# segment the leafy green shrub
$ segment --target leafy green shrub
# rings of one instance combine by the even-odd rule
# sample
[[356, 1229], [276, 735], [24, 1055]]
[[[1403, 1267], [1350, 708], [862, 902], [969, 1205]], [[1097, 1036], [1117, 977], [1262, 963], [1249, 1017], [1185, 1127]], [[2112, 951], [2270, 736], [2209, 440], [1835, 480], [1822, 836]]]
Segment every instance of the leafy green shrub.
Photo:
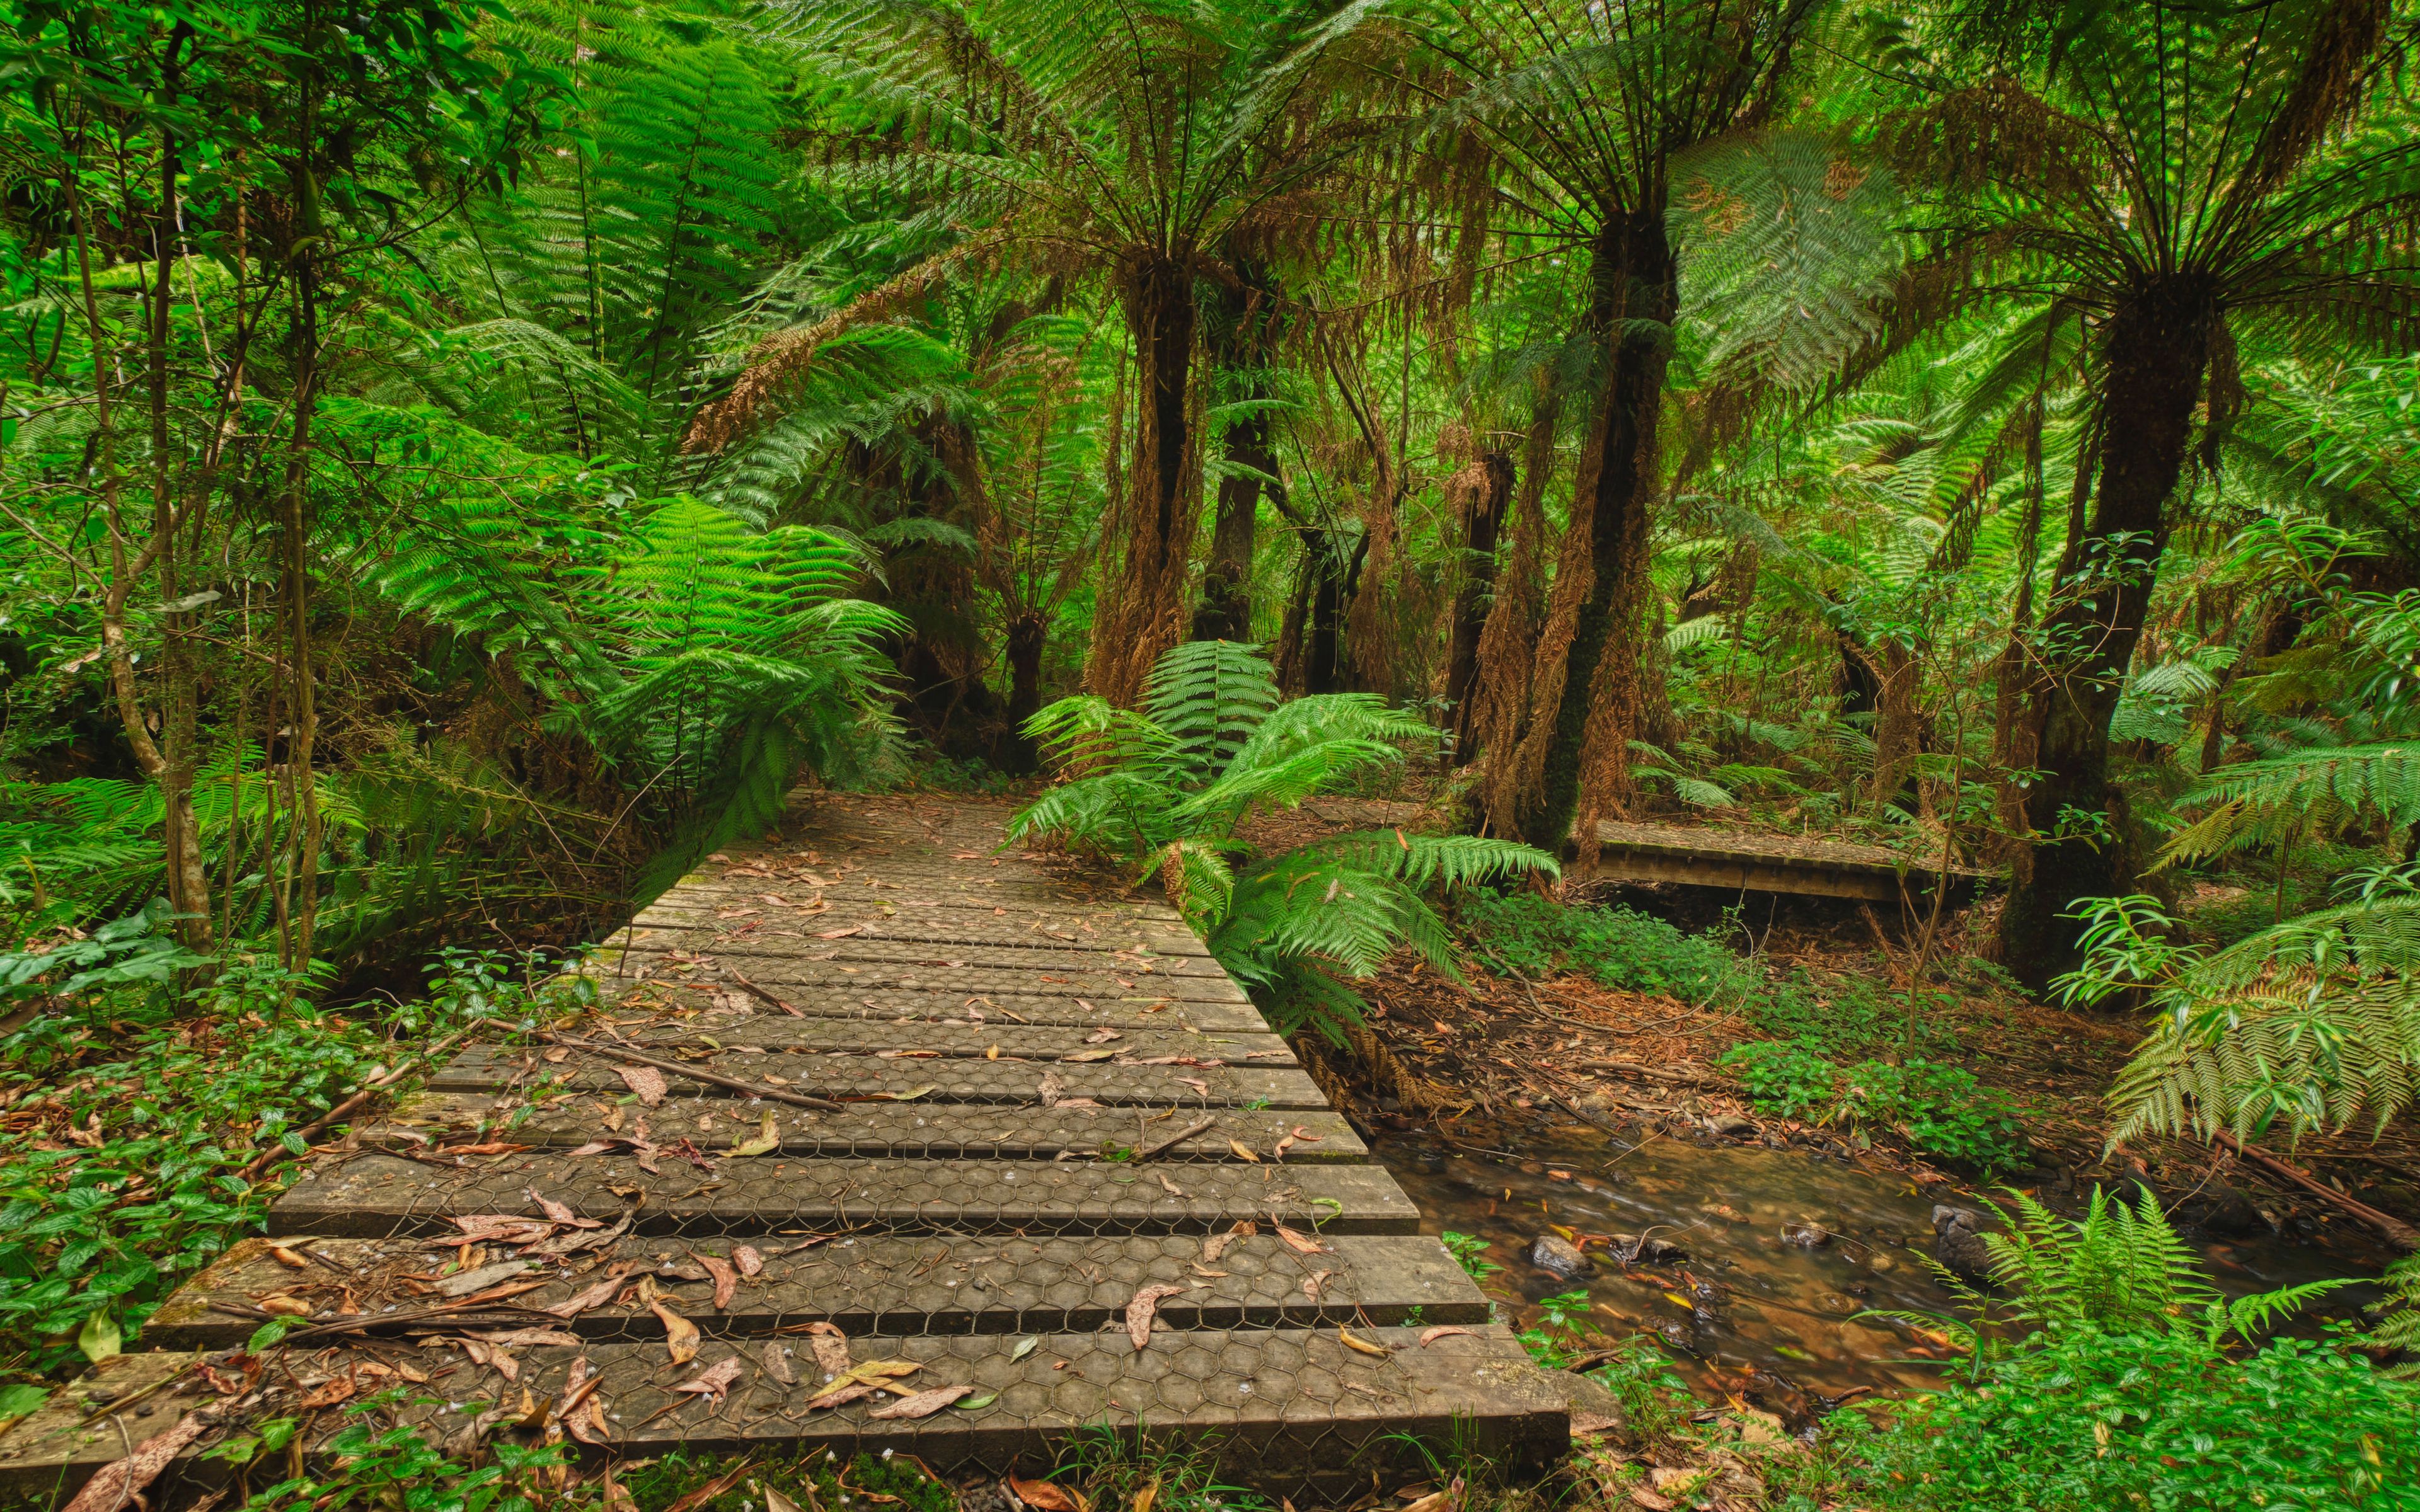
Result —
[[1225, 969], [1269, 1006], [1282, 1030], [1311, 1026], [1337, 1039], [1363, 1006], [1345, 981], [1372, 978], [1393, 949], [1407, 945], [1449, 978], [1460, 979], [1444, 925], [1425, 893], [1522, 872], [1557, 870], [1553, 858], [1527, 845], [1477, 837], [1416, 835], [1397, 828], [1329, 837], [1267, 858], [1255, 857], [1236, 832], [1254, 810], [1290, 808], [1362, 770], [1402, 763], [1401, 742], [1435, 740], [1432, 727], [1368, 694], [1316, 695], [1285, 702], [1257, 648], [1223, 641], [1191, 641], [1170, 650], [1153, 668], [1141, 710], [1120, 709], [1094, 696], [1064, 699], [1039, 711], [1025, 727], [1062, 770], [1078, 773], [1018, 811], [1007, 826], [1010, 841], [1044, 836], [1128, 863], [1139, 884], [1156, 875]]
[[2420, 1506], [2420, 1388], [2387, 1380], [2341, 1340], [2275, 1339], [2242, 1356], [2229, 1350], [2339, 1283], [2306, 1284], [2227, 1301], [2149, 1196], [2131, 1208], [2097, 1193], [2084, 1220], [2066, 1220], [2016, 1192], [2009, 1233], [1987, 1235], [1994, 1281], [2017, 1294], [2003, 1305], [1965, 1290], [1970, 1313], [2039, 1327], [2029, 1335], [1947, 1324], [1974, 1358], [1962, 1381], [1915, 1403], [1886, 1430], [1854, 1443], [1855, 1501], [1882, 1508], [2113, 1509], [2404, 1509]]
[[1718, 1062], [1736, 1073], [1756, 1107], [1777, 1116], [1815, 1122], [1828, 1121], [1838, 1105], [1838, 1071], [1813, 1040], [1746, 1041], [1727, 1051]]
[[2023, 1511], [2138, 1507], [2238, 1512], [2245, 1508], [2410, 1509], [2420, 1504], [2420, 1391], [2383, 1379], [2363, 1356], [2330, 1343], [2281, 1338], [2239, 1363], [2194, 1332], [2113, 1333], [2087, 1326], [2041, 1334], [2031, 1346], [1980, 1365], [1974, 1379], [1916, 1404], [1894, 1427], [1868, 1442], [1861, 1489], [1868, 1504], [1890, 1508]]
[[0, 1090], [35, 1119], [0, 1137], [0, 1358], [43, 1369], [118, 1349], [182, 1276], [208, 1263], [260, 1220], [275, 1186], [242, 1171], [261, 1152], [299, 1155], [307, 1146], [298, 1131], [423, 1041], [483, 1020], [502, 1020], [504, 1033], [594, 999], [588, 979], [518, 973], [497, 956], [449, 951], [433, 971], [427, 998], [362, 1018], [320, 1011], [297, 996], [301, 982], [271, 964], [234, 962], [182, 1004], [140, 980], [61, 1006], [0, 1039]]
[[1586, 972], [1607, 987], [1676, 997], [1694, 1006], [1727, 1000], [1745, 994], [1755, 982], [1755, 971], [1711, 937], [1688, 934], [1665, 920], [1623, 908], [1570, 907], [1532, 894], [1471, 898], [1461, 914], [1480, 950], [1527, 976], [1544, 976], [1560, 968]]
[[1818, 1041], [1806, 1037], [1792, 1041], [1754, 1041], [1732, 1046], [1718, 1061], [1739, 1076], [1754, 1105], [1770, 1114], [1811, 1122], [1875, 1125], [1895, 1129], [1919, 1150], [1992, 1174], [2024, 1167], [2031, 1156], [2011, 1105], [2002, 1094], [1980, 1086], [1969, 1072], [1917, 1058], [1897, 1065], [1872, 1058], [1845, 1070], [1825, 1057]]

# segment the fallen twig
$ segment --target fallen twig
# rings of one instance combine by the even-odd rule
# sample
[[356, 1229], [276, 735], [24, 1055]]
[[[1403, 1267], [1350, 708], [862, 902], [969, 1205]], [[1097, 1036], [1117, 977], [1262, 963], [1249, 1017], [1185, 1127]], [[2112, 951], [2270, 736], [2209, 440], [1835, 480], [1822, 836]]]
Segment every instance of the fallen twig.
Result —
[[804, 1016], [801, 1011], [726, 965], [723, 969], [723, 979], [745, 993], [792, 1016]]
[[2257, 1147], [2244, 1146], [2225, 1130], [2213, 1133], [2211, 1141], [2244, 1161], [2319, 1197], [2351, 1217], [2375, 1229], [2389, 1242], [2408, 1250], [2420, 1250], [2420, 1229], [2332, 1188], [2308, 1172]]
[[1180, 1131], [1148, 1146], [1138, 1148], [1130, 1157], [1130, 1163], [1137, 1164], [1146, 1161], [1174, 1146], [1216, 1127], [1216, 1118], [1205, 1118]]
[[546, 1042], [564, 1045], [645, 1066], [671, 1074], [748, 1094], [754, 1097], [826, 1112], [844, 1112], [843, 1104], [810, 1095], [771, 1088], [615, 1047], [559, 1034], [539, 1035]]

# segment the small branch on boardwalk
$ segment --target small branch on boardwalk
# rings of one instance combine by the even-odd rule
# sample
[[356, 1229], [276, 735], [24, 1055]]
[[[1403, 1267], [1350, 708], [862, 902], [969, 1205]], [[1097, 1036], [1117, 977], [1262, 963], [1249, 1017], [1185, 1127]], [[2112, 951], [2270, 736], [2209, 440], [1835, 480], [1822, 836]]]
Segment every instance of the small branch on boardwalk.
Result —
[[821, 1111], [841, 1112], [844, 1105], [825, 1099], [768, 1088], [614, 1047], [559, 1034], [538, 1036], [547, 1042], [559, 1044], [656, 1069], [666, 1073], [743, 1093], [750, 1096]]
[[753, 982], [737, 971], [725, 966], [723, 970], [723, 979], [745, 993], [792, 1016], [804, 1016], [803, 1012], [767, 989]]
[[1205, 1118], [1180, 1131], [1146, 1147], [1140, 1148], [1131, 1155], [1130, 1163], [1137, 1164], [1146, 1161], [1187, 1140], [1214, 1128], [1217, 1121], [1215, 1118]]
[[2420, 1250], [2420, 1229], [2335, 1190], [2305, 1171], [2256, 1147], [2242, 1145], [2226, 1130], [2213, 1133], [2212, 1142], [2246, 1163], [2307, 1192], [2381, 1234], [2388, 1241], [2407, 1250]]

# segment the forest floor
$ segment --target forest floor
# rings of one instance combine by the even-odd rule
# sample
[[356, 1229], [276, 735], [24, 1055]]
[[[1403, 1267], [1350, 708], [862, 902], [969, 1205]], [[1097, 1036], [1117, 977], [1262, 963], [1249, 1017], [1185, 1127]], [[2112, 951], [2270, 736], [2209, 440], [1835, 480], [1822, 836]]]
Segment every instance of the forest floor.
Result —
[[[1761, 896], [1735, 918], [1711, 888], [1566, 883], [1566, 902], [1624, 907], [1752, 948], [1768, 979], [1800, 984], [1816, 1004], [1869, 1026], [1859, 1054], [1894, 1058], [1910, 1000], [1917, 1001], [1922, 1056], [1962, 1069], [2015, 1103], [2035, 1168], [1998, 1173], [2011, 1183], [2062, 1196], [2098, 1183], [2149, 1186], [2167, 1210], [2219, 1235], [2261, 1227], [2313, 1240], [2349, 1220], [2317, 1196], [2197, 1141], [2150, 1137], [2111, 1151], [2105, 1093], [2141, 1035], [2138, 1019], [2125, 1012], [2080, 1011], [2032, 1002], [1986, 960], [1998, 902], [1990, 896], [1944, 915], [1917, 993], [1907, 982], [1923, 920], [1889, 918], [1850, 901]], [[1694, 1007], [1672, 996], [1611, 988], [1576, 969], [1536, 978], [1480, 969], [1457, 983], [1401, 951], [1375, 981], [1361, 985], [1368, 1032], [1331, 1060], [1364, 1118], [1379, 1128], [1408, 1128], [1434, 1118], [1691, 1133], [1793, 1148], [1899, 1172], [1949, 1196], [1985, 1184], [1953, 1163], [1933, 1160], [1887, 1130], [1854, 1130], [1761, 1114], [1719, 1059], [1736, 1045], [1788, 1036], [1794, 1026], [1760, 1021], [1759, 1003]], [[2399, 1125], [2374, 1140], [2362, 1129], [2272, 1149], [2343, 1193], [2408, 1222], [2420, 1223], [2420, 1132]], [[1430, 812], [1416, 801], [1321, 797], [1290, 813], [1257, 820], [1245, 834], [1264, 853], [1354, 829], [1420, 825]], [[2228, 904], [2236, 889], [2204, 888], [2210, 903]]]

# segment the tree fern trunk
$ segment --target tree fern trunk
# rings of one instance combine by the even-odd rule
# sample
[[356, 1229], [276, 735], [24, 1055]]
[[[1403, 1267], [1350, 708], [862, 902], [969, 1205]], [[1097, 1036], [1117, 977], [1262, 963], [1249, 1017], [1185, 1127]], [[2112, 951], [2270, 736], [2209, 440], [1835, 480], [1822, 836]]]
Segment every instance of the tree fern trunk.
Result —
[[1458, 758], [1468, 760], [1472, 738], [1471, 692], [1477, 677], [1481, 639], [1493, 600], [1498, 537], [1515, 482], [1514, 463], [1509, 452], [1484, 452], [1455, 481], [1463, 532], [1461, 577], [1452, 615], [1445, 693]]
[[[1211, 553], [1204, 574], [1202, 601], [1192, 621], [1191, 639], [1245, 641], [1252, 640], [1251, 581], [1258, 512], [1264, 476], [1275, 479], [1279, 470], [1270, 414], [1258, 406], [1226, 427], [1223, 442], [1229, 471], [1219, 480]], [[1218, 306], [1214, 349], [1222, 367], [1244, 378], [1230, 397], [1263, 402], [1271, 396], [1262, 369], [1267, 361], [1274, 297], [1266, 269], [1248, 258], [1235, 258], [1241, 285], [1224, 291]]]
[[1575, 500], [1588, 505], [1584, 522], [1577, 508], [1557, 571], [1587, 573], [1587, 591], [1560, 608], [1570, 618], [1558, 698], [1532, 712], [1539, 724], [1525, 743], [1542, 743], [1519, 821], [1524, 840], [1553, 853], [1565, 845], [1581, 803], [1584, 776], [1596, 783], [1588, 806], [1591, 812], [1624, 796], [1628, 787], [1628, 740], [1635, 734], [1641, 702], [1639, 628], [1650, 533], [1647, 502], [1657, 471], [1657, 431], [1669, 353], [1669, 325], [1677, 307], [1677, 267], [1659, 208], [1636, 211], [1610, 228], [1597, 254], [1599, 293], [1591, 317], [1601, 323], [1611, 348], [1575, 480]]
[[2039, 991], [2079, 961], [2077, 923], [2065, 916], [2078, 899], [2127, 892], [2134, 881], [2132, 827], [2122, 796], [2108, 784], [2109, 728], [2145, 621], [2168, 529], [2164, 509], [2186, 456], [2216, 323], [2211, 290], [2196, 279], [2174, 276], [2139, 292], [2111, 316], [2102, 335], [2106, 378], [2097, 421], [2101, 466], [2091, 525], [2075, 545], [2073, 577], [2063, 579], [2040, 635], [2043, 673], [2028, 711], [2040, 777], [2023, 795], [2024, 818], [2032, 837], [2029, 872], [2014, 884], [2000, 925], [2001, 959], [2021, 980]]
[[1197, 314], [1189, 269], [1156, 255], [1127, 273], [1125, 302], [1138, 365], [1138, 423], [1125, 511], [1127, 533], [1122, 567], [1103, 609], [1109, 633], [1095, 640], [1097, 651], [1088, 677], [1094, 692], [1122, 706], [1137, 701], [1144, 679], [1159, 654], [1178, 639], [1199, 471], [1192, 432], [1190, 366]]

